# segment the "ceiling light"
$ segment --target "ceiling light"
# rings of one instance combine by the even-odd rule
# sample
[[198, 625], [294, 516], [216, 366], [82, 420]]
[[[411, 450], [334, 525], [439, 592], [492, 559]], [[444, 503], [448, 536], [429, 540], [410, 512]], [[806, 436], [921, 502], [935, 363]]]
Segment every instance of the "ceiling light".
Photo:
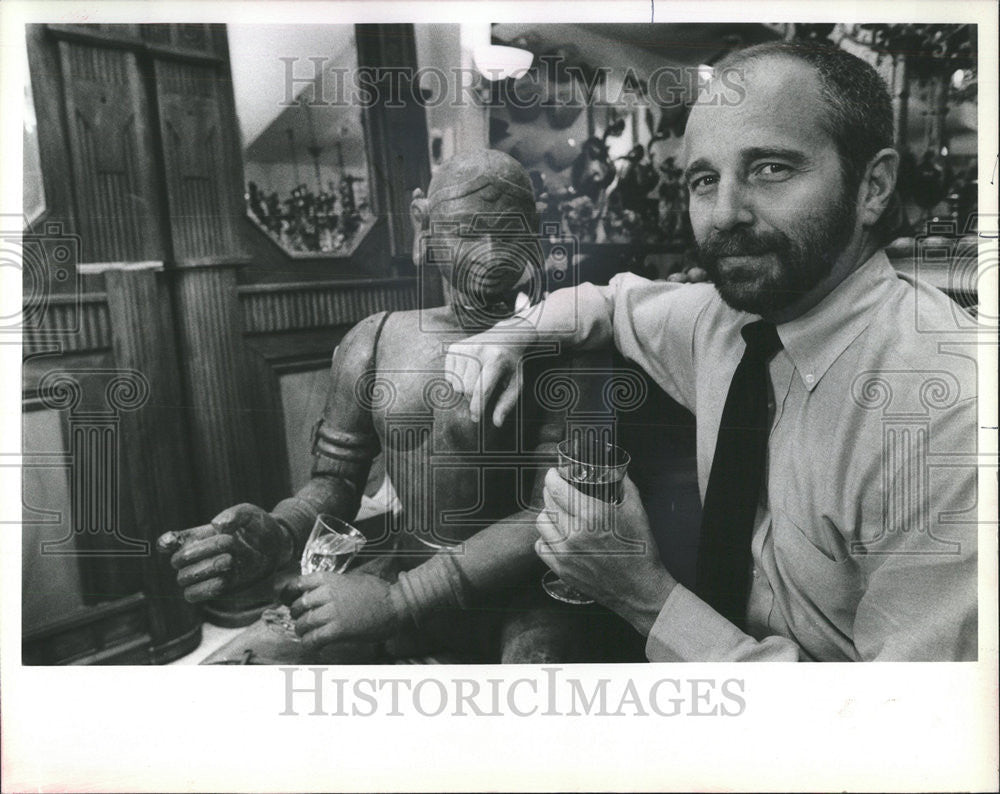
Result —
[[485, 45], [476, 48], [473, 52], [473, 59], [476, 67], [483, 76], [489, 80], [496, 81], [511, 78], [517, 79], [526, 74], [532, 63], [534, 57], [532, 52], [521, 48], [497, 45]]

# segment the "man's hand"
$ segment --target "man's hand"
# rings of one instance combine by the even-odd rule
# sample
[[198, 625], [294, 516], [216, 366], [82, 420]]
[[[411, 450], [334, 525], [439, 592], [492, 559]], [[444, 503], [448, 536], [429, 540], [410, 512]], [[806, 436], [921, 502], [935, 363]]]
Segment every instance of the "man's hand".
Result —
[[472, 421], [478, 422], [495, 390], [501, 389], [492, 416], [494, 426], [500, 427], [517, 402], [522, 386], [522, 370], [520, 364], [528, 345], [538, 337], [527, 321], [520, 324], [504, 321], [504, 330], [490, 329], [448, 347], [445, 363], [445, 375], [454, 388], [468, 397]]
[[156, 543], [160, 553], [173, 553], [170, 563], [178, 572], [177, 581], [187, 601], [196, 602], [211, 599], [253, 583], [274, 572], [287, 555], [289, 540], [275, 518], [261, 508], [251, 504], [241, 504], [224, 510], [208, 525], [162, 534]]
[[624, 482], [622, 503], [615, 505], [584, 495], [562, 479], [553, 468], [546, 474], [544, 495], [545, 509], [539, 514], [536, 524], [541, 537], [536, 543], [536, 551], [541, 559], [568, 584], [587, 594], [631, 622], [643, 635], [647, 635], [676, 581], [661, 563], [636, 486], [626, 477]]
[[307, 647], [315, 649], [336, 641], [380, 641], [392, 636], [398, 629], [401, 617], [390, 596], [390, 584], [377, 576], [361, 572], [343, 574], [317, 573], [300, 576], [284, 587], [280, 599], [290, 604], [290, 610], [295, 623], [295, 630]]

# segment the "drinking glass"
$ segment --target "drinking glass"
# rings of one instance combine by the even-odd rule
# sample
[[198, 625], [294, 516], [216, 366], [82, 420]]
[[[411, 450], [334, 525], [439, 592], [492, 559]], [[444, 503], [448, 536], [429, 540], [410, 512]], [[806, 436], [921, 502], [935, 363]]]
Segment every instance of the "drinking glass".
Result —
[[[623, 496], [623, 482], [631, 456], [623, 449], [592, 434], [578, 434], [557, 444], [558, 463], [557, 470], [562, 479], [584, 494], [608, 503], [619, 504]], [[594, 603], [593, 599], [566, 584], [551, 569], [542, 577], [542, 586], [548, 595], [562, 602], [581, 605]]]
[[[366, 542], [366, 538], [358, 529], [334, 516], [326, 514], [319, 514], [316, 519], [300, 560], [300, 570], [303, 575], [318, 572], [343, 573]], [[263, 611], [262, 618], [274, 631], [284, 634], [286, 639], [297, 642], [301, 640], [294, 630], [294, 626], [289, 607], [283, 605]]]

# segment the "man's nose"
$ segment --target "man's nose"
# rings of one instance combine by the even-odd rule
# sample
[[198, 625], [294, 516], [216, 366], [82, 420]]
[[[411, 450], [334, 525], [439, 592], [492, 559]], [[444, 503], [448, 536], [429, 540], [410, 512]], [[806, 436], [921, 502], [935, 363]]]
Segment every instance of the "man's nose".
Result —
[[746, 187], [740, 180], [728, 179], [720, 182], [716, 195], [716, 200], [712, 210], [712, 224], [715, 229], [721, 231], [727, 231], [738, 225], [751, 225], [754, 221], [754, 215], [751, 209], [749, 196]]

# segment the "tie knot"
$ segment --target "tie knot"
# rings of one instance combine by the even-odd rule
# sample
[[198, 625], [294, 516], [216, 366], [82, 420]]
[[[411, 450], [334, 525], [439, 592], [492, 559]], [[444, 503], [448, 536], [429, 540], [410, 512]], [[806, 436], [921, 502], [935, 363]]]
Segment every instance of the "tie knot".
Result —
[[777, 332], [775, 324], [764, 320], [760, 320], [748, 324], [741, 329], [741, 333], [746, 343], [745, 355], [758, 356], [766, 358], [782, 348], [782, 344]]

